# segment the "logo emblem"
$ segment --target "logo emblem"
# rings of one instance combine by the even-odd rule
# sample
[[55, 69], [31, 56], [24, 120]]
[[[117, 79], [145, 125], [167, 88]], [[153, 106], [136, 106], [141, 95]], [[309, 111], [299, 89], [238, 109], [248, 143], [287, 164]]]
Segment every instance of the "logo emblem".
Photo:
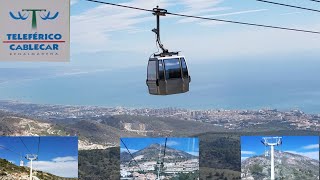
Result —
[[[50, 10], [47, 14], [44, 14], [45, 11], [46, 13], [46, 9], [22, 9], [22, 12], [19, 11], [17, 14], [18, 14], [18, 16], [14, 15], [14, 13], [10, 11], [9, 13], [12, 19], [17, 20], [27, 20], [29, 18], [30, 12], [32, 15], [32, 29], [37, 29], [37, 14], [39, 15], [41, 19], [46, 21], [47, 20], [53, 20], [57, 18], [59, 14], [59, 12], [57, 12], [52, 16], [50, 16], [51, 14]], [[23, 14], [21, 13], [24, 12]]]

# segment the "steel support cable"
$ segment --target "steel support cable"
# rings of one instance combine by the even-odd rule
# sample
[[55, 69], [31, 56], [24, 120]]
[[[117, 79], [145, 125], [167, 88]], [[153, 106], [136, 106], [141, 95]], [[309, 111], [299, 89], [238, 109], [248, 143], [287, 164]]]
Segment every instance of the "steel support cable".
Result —
[[[192, 18], [198, 19], [215, 21], [229, 23], [238, 24], [243, 25], [260, 27], [265, 28], [275, 29], [291, 31], [299, 32], [316, 34], [320, 34], [320, 31], [314, 31], [310, 30], [298, 29], [286, 27], [275, 26], [262, 24], [250, 23], [246, 22], [236, 21], [221, 19], [212, 18], [204, 17], [189, 15], [182, 14], [169, 12], [166, 12], [166, 14], [171, 15], [183, 17]], [[153, 12], [154, 13], [155, 11], [149, 9], [141, 8], [130, 6], [117, 4], [106, 2], [94, 0], [85, 0], [85, 1], [98, 3], [103, 4], [126, 8], [138, 10], [149, 12]]]
[[[39, 157], [39, 153], [40, 145], [40, 137], [39, 135], [38, 144], [37, 157], [38, 157]], [[38, 159], [38, 158], [37, 158], [37, 159]]]
[[[17, 136], [20, 140], [29, 153], [32, 154], [31, 152], [24, 142], [20, 136]], [[6, 126], [8, 130], [9, 131], [10, 131], [12, 135], [14, 134], [7, 125]]]
[[0, 144], [0, 149], [3, 149], [11, 152], [19, 156], [20, 158], [21, 156], [22, 155], [12, 150], [1, 145]]
[[137, 165], [139, 167], [140, 171], [143, 171], [140, 166], [137, 162], [133, 156], [124, 142], [120, 137], [120, 139], [121, 141], [127, 150], [130, 155]]
[[[272, 4], [282, 6], [294, 8], [299, 9], [311, 11], [316, 12], [320, 12], [320, 10], [313, 9], [309, 8], [301, 7], [302, 6], [297, 6], [281, 3], [271, 1], [263, 0], [257, 0], [255, 1], [262, 2]], [[316, 1], [319, 2], [320, 2], [320, 1]]]

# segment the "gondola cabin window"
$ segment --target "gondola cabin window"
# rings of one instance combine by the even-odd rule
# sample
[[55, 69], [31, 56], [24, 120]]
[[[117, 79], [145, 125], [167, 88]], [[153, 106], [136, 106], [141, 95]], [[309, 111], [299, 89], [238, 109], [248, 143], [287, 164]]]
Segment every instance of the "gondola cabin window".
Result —
[[165, 67], [166, 79], [182, 78], [181, 77], [181, 70], [180, 65], [179, 58], [174, 58], [176, 59], [172, 59], [164, 60]]
[[157, 61], [159, 62], [159, 80], [164, 80], [164, 70], [163, 61], [161, 60]]
[[157, 78], [157, 76], [156, 71], [157, 73], [156, 66], [156, 61], [149, 61], [148, 65], [148, 69], [147, 71], [148, 75], [147, 79], [150, 80], [156, 80]]
[[188, 78], [189, 77], [188, 72], [187, 66], [184, 58], [181, 58], [181, 64], [182, 68], [183, 78]]

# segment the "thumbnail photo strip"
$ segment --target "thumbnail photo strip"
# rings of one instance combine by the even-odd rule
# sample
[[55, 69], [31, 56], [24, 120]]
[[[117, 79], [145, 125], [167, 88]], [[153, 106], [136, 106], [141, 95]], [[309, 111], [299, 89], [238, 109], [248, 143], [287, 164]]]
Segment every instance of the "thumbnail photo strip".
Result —
[[50, 136], [0, 136], [0, 179], [7, 180], [20, 179], [29, 180], [46, 180], [50, 179], [65, 180], [74, 180], [78, 179], [78, 137]]
[[168, 138], [121, 138], [120, 153], [120, 180], [134, 179], [138, 180], [149, 179], [160, 179], [177, 180], [181, 179], [190, 180], [199, 179], [199, 139], [194, 137], [190, 138], [177, 138], [172, 137]]
[[241, 178], [244, 180], [262, 180], [264, 179], [279, 180], [283, 179], [287, 180], [292, 179], [315, 180], [319, 179], [319, 136], [241, 136]]

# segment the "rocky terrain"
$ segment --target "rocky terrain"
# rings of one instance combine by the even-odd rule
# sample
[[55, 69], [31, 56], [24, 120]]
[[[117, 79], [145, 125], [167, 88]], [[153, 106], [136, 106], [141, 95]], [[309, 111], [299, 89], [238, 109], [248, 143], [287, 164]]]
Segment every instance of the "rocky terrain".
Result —
[[[315, 180], [319, 179], [319, 161], [312, 159], [299, 155], [286, 152], [275, 151], [275, 175], [276, 179], [295, 180]], [[270, 157], [266, 157], [263, 155], [259, 156], [255, 156], [247, 159], [242, 162], [241, 168], [241, 172], [242, 179], [249, 180], [265, 180], [270, 179]]]
[[121, 133], [118, 129], [100, 124], [95, 123], [97, 122], [83, 121], [75, 122], [72, 124], [55, 123], [53, 122], [36, 119], [31, 119], [22, 115], [19, 115], [2, 111], [0, 111], [0, 135], [21, 136], [79, 136], [79, 150], [100, 149], [105, 149], [111, 147], [117, 146], [119, 143], [117, 138], [119, 138]]

